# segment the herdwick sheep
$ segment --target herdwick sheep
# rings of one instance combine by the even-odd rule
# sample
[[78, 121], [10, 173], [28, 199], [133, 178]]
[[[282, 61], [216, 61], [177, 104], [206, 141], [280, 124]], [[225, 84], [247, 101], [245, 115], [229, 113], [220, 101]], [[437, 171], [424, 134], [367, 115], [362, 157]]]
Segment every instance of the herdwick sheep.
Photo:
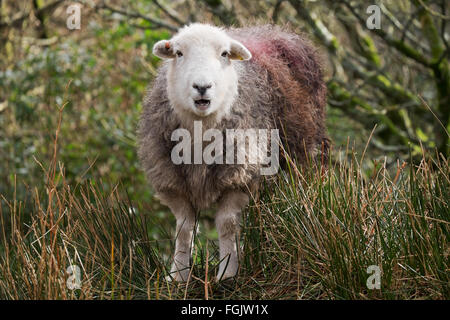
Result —
[[[209, 143], [213, 145], [214, 157], [224, 156], [228, 152], [234, 160], [235, 154], [221, 149], [226, 144], [219, 134], [231, 129], [279, 129], [279, 137], [283, 147], [301, 163], [309, 156], [321, 151], [322, 159], [326, 159], [329, 145], [324, 122], [325, 117], [326, 89], [316, 51], [306, 39], [282, 28], [273, 25], [225, 29], [205, 24], [195, 23], [182, 28], [171, 39], [157, 42], [153, 48], [153, 54], [164, 60], [144, 101], [144, 109], [140, 120], [138, 132], [140, 162], [160, 201], [169, 207], [176, 218], [176, 242], [170, 277], [177, 281], [186, 281], [190, 273], [190, 263], [194, 229], [199, 211], [215, 206], [217, 210], [215, 219], [219, 238], [219, 250], [220, 260], [217, 280], [234, 277], [238, 269], [238, 235], [241, 210], [248, 204], [250, 194], [257, 191], [262, 169], [267, 165], [258, 154], [259, 163], [249, 163], [247, 154], [245, 163], [192, 161], [176, 162], [173, 158], [173, 153], [182, 135], [199, 136], [195, 129], [216, 129], [210, 137], [200, 136], [201, 141], [184, 141], [183, 157], [194, 153]], [[244, 148], [250, 144], [250, 134], [243, 143], [236, 143], [236, 150]], [[259, 146], [249, 153], [265, 149]]]

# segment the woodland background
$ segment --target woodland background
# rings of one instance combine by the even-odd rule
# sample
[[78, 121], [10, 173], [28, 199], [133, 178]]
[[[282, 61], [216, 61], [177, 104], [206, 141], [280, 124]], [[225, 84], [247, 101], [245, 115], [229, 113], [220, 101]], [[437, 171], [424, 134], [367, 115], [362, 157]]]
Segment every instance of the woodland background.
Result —
[[[132, 0], [128, 1], [0, 0], [0, 220], [2, 236], [0, 242], [0, 298], [156, 298], [209, 297], [237, 298], [267, 297], [272, 298], [448, 298], [448, 235], [449, 207], [448, 159], [450, 151], [450, 2], [443, 0], [358, 1], [246, 0]], [[287, 25], [310, 38], [322, 54], [328, 90], [327, 125], [333, 145], [333, 165], [340, 168], [328, 191], [354, 185], [359, 191], [333, 198], [350, 215], [374, 207], [368, 221], [386, 211], [386, 224], [394, 227], [391, 212], [430, 215], [437, 224], [430, 226], [428, 218], [402, 226], [397, 232], [431, 233], [429, 242], [408, 248], [408, 238], [403, 249], [373, 247], [373, 256], [391, 272], [386, 293], [364, 290], [366, 264], [344, 259], [347, 255], [358, 260], [366, 253], [354, 253], [350, 239], [348, 252], [334, 258], [325, 254], [316, 271], [304, 251], [269, 262], [248, 260], [245, 265], [257, 270], [254, 278], [264, 275], [268, 287], [240, 283], [241, 292], [216, 286], [203, 290], [203, 284], [174, 289], [161, 282], [169, 260], [174, 221], [167, 209], [154, 200], [137, 161], [136, 148], [136, 128], [145, 90], [155, 75], [160, 61], [150, 53], [155, 41], [169, 38], [180, 26], [194, 21], [237, 26], [261, 23]], [[250, 234], [246, 247], [261, 253], [285, 236], [284, 232], [264, 229], [269, 226], [251, 215], [259, 210], [250, 209], [248, 221], [271, 233], [262, 241], [261, 234]], [[296, 192], [303, 178], [290, 179], [282, 175], [277, 195], [297, 205], [296, 214], [304, 214], [307, 206]], [[206, 261], [205, 252], [214, 252], [213, 214], [205, 213], [203, 235], [198, 240], [199, 266]], [[83, 267], [83, 290], [68, 291], [61, 275], [73, 259]], [[81, 30], [67, 29], [67, 6], [81, 4]], [[286, 279], [279, 279], [279, 266], [268, 273], [266, 265], [293, 264], [303, 266]], [[380, 29], [369, 30], [365, 22], [372, 15], [366, 9], [375, 3], [381, 11]], [[381, 241], [386, 234], [368, 222], [364, 237]], [[367, 181], [371, 177], [380, 180], [378, 192], [369, 197]], [[269, 203], [268, 216], [282, 208], [264, 194], [262, 205]], [[319, 222], [335, 230], [335, 224], [326, 216], [325, 220], [309, 221], [314, 230]], [[312, 194], [326, 198], [325, 187], [311, 184]], [[335, 212], [325, 203], [310, 205], [318, 212]], [[348, 222], [357, 229], [366, 224], [348, 215]], [[409, 254], [419, 260], [405, 264], [396, 261]], [[287, 241], [294, 249], [308, 244], [294, 244], [301, 234]], [[408, 180], [403, 187], [398, 184], [403, 169]], [[330, 242], [323, 247], [338, 252], [339, 246]], [[320, 257], [323, 249], [311, 249], [311, 256]], [[296, 215], [286, 220], [304, 226]], [[405, 192], [403, 201], [401, 191], [390, 201], [396, 187]], [[348, 235], [348, 229], [334, 239], [340, 241]], [[135, 255], [132, 240], [142, 245]], [[340, 266], [338, 276], [332, 271], [337, 262]], [[311, 263], [310, 268], [299, 262], [303, 258]], [[355, 244], [362, 243], [355, 228]], [[414, 174], [424, 179], [415, 185]], [[360, 209], [347, 207], [353, 200]], [[283, 283], [284, 289], [276, 289], [275, 283]], [[402, 238], [392, 233], [394, 243]], [[365, 266], [354, 274], [356, 265]], [[386, 252], [393, 253], [387, 263]], [[88, 259], [94, 261], [88, 271]]]

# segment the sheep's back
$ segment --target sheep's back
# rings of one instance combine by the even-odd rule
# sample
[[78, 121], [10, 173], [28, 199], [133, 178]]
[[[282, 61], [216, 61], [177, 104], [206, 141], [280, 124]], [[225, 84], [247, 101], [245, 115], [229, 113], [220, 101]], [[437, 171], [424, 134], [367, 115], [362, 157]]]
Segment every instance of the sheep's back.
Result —
[[242, 43], [249, 49], [253, 56], [249, 63], [258, 65], [268, 73], [273, 93], [277, 99], [274, 103], [274, 108], [278, 113], [278, 126], [281, 131], [282, 139], [286, 149], [300, 160], [304, 161], [306, 156], [322, 149], [322, 153], [326, 158], [328, 151], [328, 139], [326, 134], [325, 121], [326, 87], [323, 78], [319, 55], [309, 40], [302, 36], [276, 26], [266, 25], [261, 26], [233, 29], [229, 29], [229, 35]]

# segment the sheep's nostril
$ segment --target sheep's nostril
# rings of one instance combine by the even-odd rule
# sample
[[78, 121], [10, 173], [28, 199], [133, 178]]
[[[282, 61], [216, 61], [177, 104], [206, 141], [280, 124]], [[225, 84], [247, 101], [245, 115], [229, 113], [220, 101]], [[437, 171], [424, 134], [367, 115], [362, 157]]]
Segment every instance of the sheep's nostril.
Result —
[[209, 89], [213, 86], [212, 85], [200, 86], [196, 84], [194, 84], [193, 87], [195, 89], [201, 94], [199, 95], [204, 95], [208, 89]]

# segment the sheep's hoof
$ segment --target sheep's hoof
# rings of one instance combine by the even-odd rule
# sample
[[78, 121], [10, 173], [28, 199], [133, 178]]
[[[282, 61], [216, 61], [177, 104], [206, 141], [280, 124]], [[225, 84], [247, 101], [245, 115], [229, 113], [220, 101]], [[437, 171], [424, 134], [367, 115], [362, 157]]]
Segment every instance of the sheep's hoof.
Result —
[[223, 273], [219, 272], [216, 277], [216, 282], [219, 282], [235, 278], [236, 274], [235, 272], [225, 272], [222, 276], [222, 274]]
[[237, 259], [233, 259], [232, 261], [228, 261], [228, 259], [225, 259], [220, 262], [218, 272], [216, 276], [216, 280], [217, 282], [232, 278], [236, 276], [238, 269], [238, 264], [235, 260]]
[[190, 276], [190, 270], [188, 269], [189, 270], [173, 271], [172, 271], [169, 275], [165, 277], [166, 281], [171, 282], [176, 282], [180, 283], [187, 282]]

